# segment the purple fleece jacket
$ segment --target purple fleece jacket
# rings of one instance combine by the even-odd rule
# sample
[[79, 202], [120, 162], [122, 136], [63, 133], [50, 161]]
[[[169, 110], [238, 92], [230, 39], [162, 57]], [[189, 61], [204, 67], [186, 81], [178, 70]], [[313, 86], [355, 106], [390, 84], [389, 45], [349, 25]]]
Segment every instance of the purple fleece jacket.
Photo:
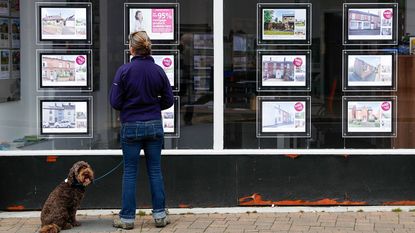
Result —
[[161, 110], [167, 109], [173, 105], [173, 95], [170, 83], [163, 69], [155, 63], [153, 58], [150, 56], [134, 56], [130, 63], [122, 65], [117, 71], [112, 84], [110, 92], [110, 103], [114, 109], [119, 110], [122, 123], [139, 121], [160, 120], [161, 118]]

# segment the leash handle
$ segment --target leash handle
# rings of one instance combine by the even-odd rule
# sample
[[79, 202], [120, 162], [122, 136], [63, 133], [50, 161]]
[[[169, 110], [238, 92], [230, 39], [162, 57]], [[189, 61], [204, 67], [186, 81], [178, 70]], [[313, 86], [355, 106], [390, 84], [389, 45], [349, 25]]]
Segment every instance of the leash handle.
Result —
[[120, 166], [124, 163], [123, 162], [122, 160], [118, 165], [105, 174], [93, 180], [93, 183], [95, 183], [101, 179], [112, 173], [114, 171]]

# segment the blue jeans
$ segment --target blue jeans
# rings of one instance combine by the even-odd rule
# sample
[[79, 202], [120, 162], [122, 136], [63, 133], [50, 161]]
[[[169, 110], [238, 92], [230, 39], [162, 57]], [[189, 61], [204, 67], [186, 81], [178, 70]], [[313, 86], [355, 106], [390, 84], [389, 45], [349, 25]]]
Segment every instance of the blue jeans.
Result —
[[122, 208], [119, 214], [120, 218], [128, 220], [135, 219], [136, 211], [136, 190], [137, 176], [140, 159], [140, 153], [141, 149], [144, 149], [148, 176], [151, 187], [153, 214], [154, 219], [164, 218], [166, 216], [165, 205], [165, 200], [164, 183], [161, 168], [161, 151], [163, 144], [163, 140], [164, 134], [161, 120], [152, 120], [150, 121], [144, 121], [123, 123], [121, 130], [121, 143], [123, 154], [124, 166], [124, 170], [122, 188]]

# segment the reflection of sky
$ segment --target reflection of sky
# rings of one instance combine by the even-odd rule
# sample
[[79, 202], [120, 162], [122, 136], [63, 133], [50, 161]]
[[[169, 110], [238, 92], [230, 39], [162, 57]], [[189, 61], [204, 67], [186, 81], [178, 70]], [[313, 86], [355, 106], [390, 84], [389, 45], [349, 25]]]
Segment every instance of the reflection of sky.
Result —
[[274, 21], [277, 17], [279, 22], [280, 20], [281, 22], [283, 14], [284, 15], [294, 15], [295, 13], [295, 19], [298, 21], [306, 20], [306, 10], [304, 9], [288, 9], [284, 10], [278, 9], [274, 9], [273, 19]]
[[[276, 108], [279, 106], [279, 108], [291, 114], [293, 114], [297, 112], [294, 107], [294, 105], [299, 101], [287, 102], [270, 102], [264, 101], [263, 103], [263, 107], [264, 109], [267, 108], [275, 109]], [[306, 103], [302, 102], [300, 102], [304, 105]], [[304, 107], [303, 110], [304, 112]]]
[[[348, 103], [348, 108], [350, 109], [354, 107], [352, 106], [356, 106], [356, 108], [360, 108], [365, 107], [371, 108], [373, 110], [381, 110], [381, 104], [385, 102], [385, 101], [379, 101], [381, 102], [374, 101], [376, 102], [370, 101], [371, 102], [359, 101], [360, 102], [355, 101], [351, 101], [349, 102]], [[389, 103], [392, 108], [392, 104], [391, 101], [386, 101], [387, 102]]]
[[46, 15], [50, 16], [54, 16], [59, 15], [63, 18], [66, 18], [71, 16], [74, 15], [79, 19], [84, 18], [85, 20], [86, 12], [85, 8], [42, 8], [42, 17], [45, 17]]

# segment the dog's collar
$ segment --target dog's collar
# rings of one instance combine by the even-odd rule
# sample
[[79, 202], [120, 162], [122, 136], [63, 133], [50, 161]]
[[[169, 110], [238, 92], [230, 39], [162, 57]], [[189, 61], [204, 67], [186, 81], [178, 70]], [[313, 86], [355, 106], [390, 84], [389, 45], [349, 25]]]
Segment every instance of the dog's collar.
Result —
[[[81, 184], [75, 179], [74, 180], [74, 181], [71, 185], [71, 187], [81, 190], [81, 191], [85, 191], [85, 186]], [[67, 178], [64, 180], [66, 184], [67, 182], [68, 184], [68, 180]]]

